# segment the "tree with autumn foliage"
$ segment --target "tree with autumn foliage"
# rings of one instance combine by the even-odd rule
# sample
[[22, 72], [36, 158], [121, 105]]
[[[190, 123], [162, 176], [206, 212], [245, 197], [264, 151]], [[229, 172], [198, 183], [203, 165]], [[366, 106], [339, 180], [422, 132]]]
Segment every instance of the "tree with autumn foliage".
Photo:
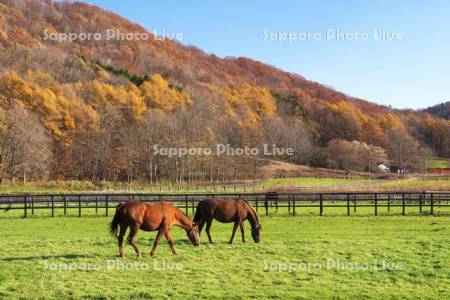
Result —
[[48, 178], [51, 167], [51, 143], [46, 131], [40, 122], [37, 117], [18, 105], [15, 105], [8, 109], [0, 109], [0, 184], [5, 178], [12, 180], [13, 184], [18, 177], [24, 182], [30, 179], [35, 179]]
[[383, 148], [356, 141], [349, 142], [341, 139], [333, 139], [327, 144], [328, 163], [331, 168], [343, 169], [348, 171], [353, 170], [373, 172], [378, 163], [385, 163], [388, 161], [386, 152]]
[[[4, 178], [47, 176], [54, 178], [133, 181], [137, 179], [153, 181], [218, 181], [255, 178], [258, 158], [248, 156], [236, 157], [197, 157], [169, 158], [153, 154], [152, 147], [157, 144], [172, 147], [214, 147], [218, 143], [239, 147], [260, 147], [265, 143], [294, 149], [294, 156], [270, 157], [320, 168], [324, 166], [349, 170], [373, 171], [377, 162], [389, 162], [405, 170], [425, 170], [425, 158], [434, 155], [450, 158], [450, 121], [425, 112], [395, 110], [349, 96], [302, 77], [248, 58], [222, 58], [208, 54], [193, 46], [187, 46], [168, 40], [128, 41], [96, 41], [58, 42], [44, 39], [44, 32], [101, 32], [114, 27], [123, 32], [145, 32], [144, 28], [110, 12], [81, 2], [51, 2], [26, 0], [0, 0], [0, 106], [4, 114], [3, 124], [9, 124], [8, 114], [25, 116], [40, 130], [35, 135], [43, 140], [47, 170], [40, 173], [38, 167], [23, 168], [22, 164], [12, 163], [7, 159], [2, 172]], [[17, 139], [16, 145], [24, 145], [18, 125], [2, 133], [7, 145], [11, 138]]]
[[143, 99], [149, 107], [161, 109], [165, 111], [170, 111], [174, 110], [178, 106], [183, 106], [190, 105], [191, 101], [190, 96], [181, 89], [169, 84], [161, 75], [157, 74], [151, 76], [149, 80], [142, 83], [139, 88], [142, 94]]

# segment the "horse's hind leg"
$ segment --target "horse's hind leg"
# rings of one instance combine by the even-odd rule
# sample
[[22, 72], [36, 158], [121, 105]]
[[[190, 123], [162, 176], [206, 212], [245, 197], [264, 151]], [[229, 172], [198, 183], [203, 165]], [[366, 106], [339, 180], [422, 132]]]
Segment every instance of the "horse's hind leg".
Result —
[[128, 237], [128, 241], [129, 243], [134, 249], [138, 257], [141, 257], [141, 253], [139, 248], [138, 247], [135, 242], [135, 238], [137, 233], [139, 229], [139, 226], [137, 225], [133, 225], [135, 226], [130, 226], [130, 232]]
[[172, 253], [176, 255], [177, 253], [174, 247], [172, 238], [170, 233], [168, 229], [165, 233], [165, 236], [172, 251]]
[[234, 224], [234, 225], [231, 237], [229, 243], [230, 244], [232, 244], [234, 239], [237, 228], [239, 226], [240, 222], [241, 221], [236, 221]]
[[239, 223], [242, 237], [242, 242], [245, 243], [244, 232], [244, 223], [242, 222]]
[[124, 257], [123, 248], [123, 239], [128, 226], [120, 224], [120, 229], [118, 237], [117, 236], [119, 247], [119, 254], [122, 259]]
[[208, 220], [206, 224], [206, 232], [208, 237], [209, 243], [213, 244], [212, 237], [211, 239], [210, 229], [212, 224], [212, 220]]
[[156, 248], [163, 235], [165, 231], [165, 229], [164, 228], [160, 228], [154, 241], [154, 242], [151, 252], [151, 256], [154, 256], [156, 251]]

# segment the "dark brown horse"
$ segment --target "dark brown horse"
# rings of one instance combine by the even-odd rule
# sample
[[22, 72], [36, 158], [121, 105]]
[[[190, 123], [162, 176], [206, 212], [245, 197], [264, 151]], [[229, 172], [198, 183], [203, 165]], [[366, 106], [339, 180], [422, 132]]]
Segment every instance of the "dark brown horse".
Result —
[[195, 215], [194, 220], [199, 226], [200, 235], [205, 223], [206, 225], [206, 232], [210, 243], [213, 243], [210, 233], [210, 230], [213, 219], [223, 223], [234, 223], [232, 234], [229, 243], [232, 244], [238, 226], [240, 226], [242, 238], [242, 242], [245, 242], [244, 233], [244, 228], [243, 221], [248, 220], [252, 228], [251, 233], [255, 243], [260, 243], [260, 234], [261, 226], [259, 222], [257, 214], [246, 200], [242, 199], [219, 200], [217, 199], [207, 199], [199, 202]]
[[[177, 208], [171, 204], [163, 201], [152, 204], [148, 204], [140, 201], [128, 201], [118, 205], [113, 219], [110, 225], [111, 234], [117, 236], [119, 246], [119, 254], [123, 259], [123, 238], [128, 227], [130, 228], [130, 232], [128, 236], [128, 242], [134, 249], [138, 257], [142, 256], [135, 242], [135, 237], [140, 228], [145, 231], [158, 231], [156, 238], [155, 238], [151, 252], [151, 256], [154, 256], [157, 245], [164, 234], [173, 253], [177, 254], [175, 250], [170, 232], [171, 227], [175, 225], [181, 227], [186, 230], [187, 235], [193, 245], [198, 246], [200, 242], [198, 226], [193, 221]], [[118, 227], [120, 227], [119, 234], [117, 235]]]

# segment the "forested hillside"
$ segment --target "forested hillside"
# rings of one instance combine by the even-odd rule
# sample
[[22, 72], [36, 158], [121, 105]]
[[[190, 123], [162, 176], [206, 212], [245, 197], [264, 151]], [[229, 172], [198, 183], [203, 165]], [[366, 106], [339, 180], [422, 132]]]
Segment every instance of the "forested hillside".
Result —
[[87, 4], [33, 0], [0, 0], [0, 161], [0, 179], [54, 178], [104, 180], [132, 180], [140, 177], [152, 181], [230, 180], [255, 177], [257, 159], [249, 156], [210, 156], [170, 158], [154, 154], [152, 149], [155, 144], [174, 147], [214, 147], [216, 143], [229, 144], [235, 147], [259, 147], [264, 143], [294, 148], [294, 157], [277, 157], [292, 162], [314, 166], [373, 171], [376, 162], [390, 162], [404, 168], [419, 169], [423, 167], [422, 160], [430, 154], [450, 158], [450, 121], [436, 117], [426, 112], [399, 111], [350, 97], [302, 77], [247, 58], [221, 58], [170, 40], [89, 40], [72, 42], [47, 39], [45, 34], [77, 32], [105, 33], [110, 28], [124, 33], [147, 32], [144, 28], [108, 11]]
[[437, 117], [442, 118], [449, 120], [450, 120], [450, 101], [447, 102], [438, 104], [434, 106], [426, 108], [424, 111], [433, 115]]

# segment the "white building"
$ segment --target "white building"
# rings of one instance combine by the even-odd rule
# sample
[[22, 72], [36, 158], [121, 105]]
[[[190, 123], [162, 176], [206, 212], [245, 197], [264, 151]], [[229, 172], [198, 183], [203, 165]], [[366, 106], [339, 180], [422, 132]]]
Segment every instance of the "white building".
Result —
[[389, 167], [388, 167], [383, 164], [379, 164], [378, 167], [378, 168], [381, 172], [388, 173], [390, 171]]

